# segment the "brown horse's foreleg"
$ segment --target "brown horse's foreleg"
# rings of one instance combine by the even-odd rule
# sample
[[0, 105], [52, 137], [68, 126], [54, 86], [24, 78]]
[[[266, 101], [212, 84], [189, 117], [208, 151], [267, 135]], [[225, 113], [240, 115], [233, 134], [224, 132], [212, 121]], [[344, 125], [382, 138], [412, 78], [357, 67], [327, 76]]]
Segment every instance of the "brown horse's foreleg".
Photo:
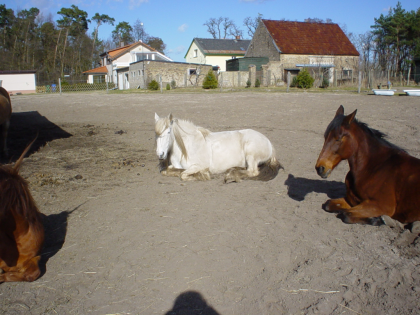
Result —
[[324, 209], [329, 212], [340, 212], [344, 210], [350, 209], [351, 207], [344, 198], [340, 198], [338, 199], [331, 199], [327, 201], [324, 205]]
[[10, 268], [4, 268], [4, 273], [0, 274], [0, 283], [5, 282], [9, 282], [26, 281], [31, 282], [35, 280], [40, 276], [41, 272], [39, 268], [38, 263], [40, 259], [40, 256], [37, 256], [25, 262], [23, 266], [18, 266]]
[[346, 223], [352, 224], [354, 223], [365, 224], [380, 225], [384, 224], [383, 220], [378, 217], [385, 215], [392, 216], [392, 214], [382, 208], [375, 202], [367, 200], [363, 202], [356, 206], [346, 210], [340, 213], [339, 217]]

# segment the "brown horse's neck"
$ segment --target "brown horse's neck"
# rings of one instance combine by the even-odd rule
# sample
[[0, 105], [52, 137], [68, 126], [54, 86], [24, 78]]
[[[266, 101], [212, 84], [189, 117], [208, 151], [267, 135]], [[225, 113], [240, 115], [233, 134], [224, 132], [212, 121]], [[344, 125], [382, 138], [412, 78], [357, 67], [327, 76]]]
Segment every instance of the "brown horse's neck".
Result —
[[353, 139], [352, 143], [354, 152], [348, 159], [349, 166], [350, 168], [350, 172], [356, 173], [365, 170], [370, 170], [375, 168], [379, 165], [384, 161], [388, 159], [390, 155], [395, 149], [388, 146], [381, 142], [381, 139], [375, 138], [374, 136], [366, 133], [359, 125], [355, 124], [351, 126], [352, 130]]

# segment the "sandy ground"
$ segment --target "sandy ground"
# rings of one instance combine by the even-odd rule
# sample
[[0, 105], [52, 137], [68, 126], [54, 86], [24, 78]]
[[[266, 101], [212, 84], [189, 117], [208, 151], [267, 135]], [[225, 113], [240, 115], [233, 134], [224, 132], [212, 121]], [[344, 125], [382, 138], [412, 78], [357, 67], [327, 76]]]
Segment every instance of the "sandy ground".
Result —
[[[32, 193], [44, 217], [47, 238], [43, 252], [43, 276], [33, 283], [0, 283], [0, 314], [203, 314], [220, 315], [249, 314], [420, 314], [420, 245], [410, 231], [384, 226], [345, 225], [333, 214], [323, 211], [321, 207], [326, 200], [344, 195], [343, 181], [349, 165], [343, 161], [328, 180], [323, 180], [315, 173], [314, 166], [323, 144], [323, 134], [339, 105], [344, 105], [347, 114], [357, 108], [357, 118], [388, 134], [390, 141], [402, 147], [416, 157], [420, 156], [419, 132], [420, 99], [413, 97], [383, 97], [351, 94], [267, 93], [241, 92], [234, 93], [204, 92], [198, 93], [37, 95], [12, 97], [13, 115], [9, 144], [15, 160], [38, 131], [39, 137], [29, 157], [24, 160], [21, 173], [29, 181]], [[247, 181], [225, 185], [220, 175], [208, 182], [182, 182], [177, 178], [164, 177], [158, 173], [155, 151], [154, 112], [162, 116], [171, 113], [214, 131], [253, 128], [265, 134], [276, 148], [278, 158], [285, 168], [274, 180], [267, 182]]]

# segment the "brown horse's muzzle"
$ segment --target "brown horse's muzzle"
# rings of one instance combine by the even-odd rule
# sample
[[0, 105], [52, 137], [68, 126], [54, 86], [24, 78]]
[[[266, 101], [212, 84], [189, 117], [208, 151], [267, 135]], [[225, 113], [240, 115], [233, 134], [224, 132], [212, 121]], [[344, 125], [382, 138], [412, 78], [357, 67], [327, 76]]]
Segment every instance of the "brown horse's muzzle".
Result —
[[332, 171], [332, 169], [328, 168], [323, 167], [325, 166], [320, 166], [316, 165], [316, 168], [315, 166], [318, 175], [323, 178], [328, 178]]

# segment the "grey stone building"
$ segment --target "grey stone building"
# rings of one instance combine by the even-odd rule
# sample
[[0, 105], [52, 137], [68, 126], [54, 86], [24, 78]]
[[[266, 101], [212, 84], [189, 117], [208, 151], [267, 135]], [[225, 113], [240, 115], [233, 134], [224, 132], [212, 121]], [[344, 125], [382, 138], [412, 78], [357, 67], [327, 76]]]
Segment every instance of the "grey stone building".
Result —
[[319, 72], [330, 80], [338, 80], [353, 79], [353, 72], [359, 68], [359, 53], [338, 25], [331, 23], [317, 23], [285, 21], [265, 20], [263, 19], [256, 30], [244, 58], [253, 57], [267, 57], [269, 60], [266, 70], [270, 72], [276, 79], [285, 81], [288, 72], [295, 76], [301, 69], [305, 68], [314, 74]]
[[177, 87], [186, 87], [201, 86], [205, 76], [212, 67], [211, 65], [189, 63], [177, 62], [169, 62], [154, 60], [144, 60], [129, 64], [129, 73], [128, 75], [130, 88], [147, 88], [148, 85], [153, 79], [162, 84], [165, 89], [167, 84], [174, 85]]

